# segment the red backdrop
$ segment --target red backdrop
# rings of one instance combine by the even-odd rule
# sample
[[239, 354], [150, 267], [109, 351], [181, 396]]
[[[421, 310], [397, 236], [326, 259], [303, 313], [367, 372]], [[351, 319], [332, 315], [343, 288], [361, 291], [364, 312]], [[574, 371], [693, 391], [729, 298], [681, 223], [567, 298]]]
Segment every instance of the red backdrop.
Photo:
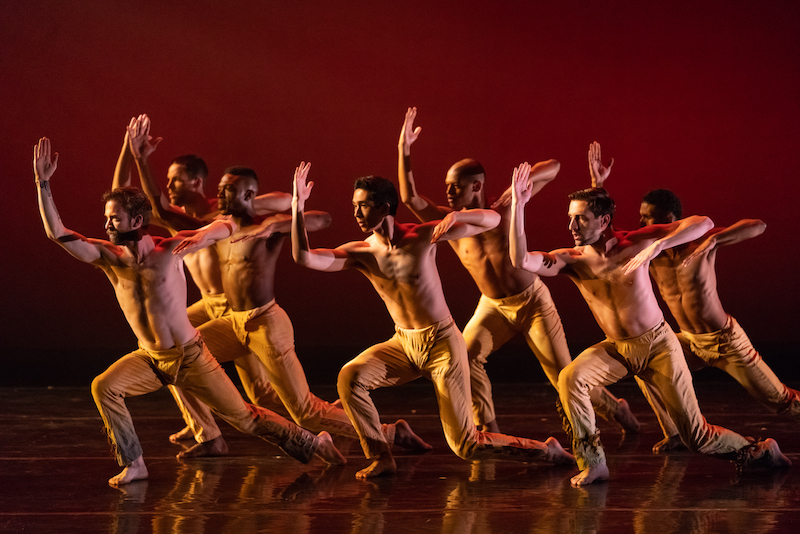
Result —
[[[211, 195], [225, 166], [242, 163], [259, 171], [263, 190], [289, 190], [294, 166], [309, 159], [316, 184], [309, 208], [331, 211], [334, 225], [310, 237], [313, 246], [333, 246], [360, 237], [349, 206], [353, 178], [374, 173], [396, 179], [396, 143], [406, 106], [417, 105], [422, 134], [412, 153], [420, 191], [444, 203], [443, 175], [455, 160], [474, 156], [487, 168], [490, 193], [502, 191], [517, 163], [552, 158], [562, 161], [562, 173], [529, 205], [527, 222], [530, 248], [549, 249], [572, 244], [566, 228], [566, 194], [587, 185], [586, 149], [591, 141], [601, 141], [605, 157], [617, 158], [609, 186], [618, 203], [618, 227], [635, 227], [639, 200], [648, 189], [668, 186], [683, 198], [686, 214], [707, 214], [723, 226], [745, 217], [761, 218], [769, 225], [764, 235], [719, 253], [719, 281], [723, 301], [757, 343], [791, 346], [795, 337], [798, 249], [795, 243], [797, 160], [800, 129], [800, 6], [796, 1], [650, 3], [631, 0], [600, 2], [388, 2], [279, 2], [209, 1], [1, 2], [0, 37], [0, 158], [7, 208], [2, 212], [5, 250], [2, 255], [3, 351], [13, 361], [60, 362], [64, 354], [103, 353], [106, 365], [135, 344], [103, 273], [76, 261], [46, 239], [37, 211], [31, 167], [31, 147], [40, 136], [49, 136], [61, 157], [52, 188], [65, 225], [88, 236], [103, 236], [101, 193], [108, 188], [127, 120], [144, 111], [152, 117], [154, 135], [164, 138], [151, 162], [162, 180], [172, 156], [197, 152], [211, 168]], [[391, 336], [391, 320], [367, 281], [357, 273], [319, 274], [294, 265], [285, 249], [278, 272], [278, 299], [294, 320], [300, 351], [315, 356], [344, 347], [363, 347]], [[549, 280], [572, 346], [578, 348], [602, 336], [577, 291], [567, 280]], [[460, 326], [469, 318], [479, 295], [473, 283], [445, 244], [438, 255], [448, 301]], [[402, 207], [398, 218], [412, 218]]]

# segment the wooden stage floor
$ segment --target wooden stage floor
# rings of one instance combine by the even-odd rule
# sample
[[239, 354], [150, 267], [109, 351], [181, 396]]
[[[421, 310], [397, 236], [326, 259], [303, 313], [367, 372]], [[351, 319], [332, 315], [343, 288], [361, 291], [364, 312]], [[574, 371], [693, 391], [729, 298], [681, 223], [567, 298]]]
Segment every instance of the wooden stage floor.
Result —
[[[174, 455], [181, 449], [166, 438], [183, 425], [167, 391], [128, 400], [151, 477], [116, 490], [105, 481], [120, 470], [112, 460], [88, 386], [81, 388], [0, 388], [0, 531], [27, 533], [252, 533], [546, 533], [795, 533], [800, 532], [800, 423], [768, 413], [732, 381], [695, 384], [706, 419], [754, 437], [774, 437], [796, 466], [779, 471], [738, 475], [732, 463], [686, 452], [655, 456], [649, 448], [661, 437], [654, 416], [631, 382], [616, 385], [611, 391], [628, 399], [643, 425], [641, 434], [625, 437], [613, 423], [599, 422], [608, 456], [612, 480], [577, 490], [567, 481], [577, 468], [500, 462], [469, 463], [456, 458], [444, 441], [430, 384], [421, 382], [375, 392], [376, 404], [387, 422], [403, 416], [435, 450], [419, 455], [397, 451], [398, 475], [359, 482], [353, 474], [367, 464], [356, 441], [335, 438], [349, 465], [328, 469], [317, 459], [305, 467], [259, 439], [241, 434], [221, 423], [231, 453], [226, 457], [178, 462]], [[505, 432], [540, 439], [552, 435], [567, 446], [554, 406], [555, 392], [546, 384], [495, 385], [500, 426]], [[332, 401], [336, 393], [332, 387], [311, 388], [321, 397]]]

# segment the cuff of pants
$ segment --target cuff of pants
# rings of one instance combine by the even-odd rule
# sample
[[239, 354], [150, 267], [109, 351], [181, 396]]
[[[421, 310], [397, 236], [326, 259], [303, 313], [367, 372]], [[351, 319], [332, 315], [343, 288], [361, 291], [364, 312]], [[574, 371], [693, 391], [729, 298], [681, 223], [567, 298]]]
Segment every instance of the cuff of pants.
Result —
[[578, 468], [582, 471], [588, 468], [595, 467], [606, 463], [605, 453], [600, 442], [599, 433], [583, 438], [573, 438], [572, 442], [573, 452], [577, 462]]

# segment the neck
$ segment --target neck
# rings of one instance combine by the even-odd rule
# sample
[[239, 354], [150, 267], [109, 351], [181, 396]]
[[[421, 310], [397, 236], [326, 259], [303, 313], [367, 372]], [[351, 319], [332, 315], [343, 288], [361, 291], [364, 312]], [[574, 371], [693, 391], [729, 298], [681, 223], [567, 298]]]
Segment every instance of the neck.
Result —
[[610, 228], [607, 227], [600, 235], [596, 241], [590, 245], [598, 254], [604, 255], [608, 253], [611, 248], [617, 243], [617, 240]]
[[373, 234], [382, 242], [390, 248], [393, 246], [395, 236], [399, 237], [399, 231], [394, 216], [389, 215], [385, 217], [381, 223], [373, 230]]
[[209, 200], [200, 192], [193, 192], [188, 196], [188, 200], [180, 206], [187, 214], [199, 218], [201, 218], [210, 212]]
[[137, 239], [124, 239], [121, 245], [122, 246], [130, 250], [133, 256], [139, 261], [152, 251], [154, 247], [153, 241], [150, 235], [141, 233], [137, 230]]

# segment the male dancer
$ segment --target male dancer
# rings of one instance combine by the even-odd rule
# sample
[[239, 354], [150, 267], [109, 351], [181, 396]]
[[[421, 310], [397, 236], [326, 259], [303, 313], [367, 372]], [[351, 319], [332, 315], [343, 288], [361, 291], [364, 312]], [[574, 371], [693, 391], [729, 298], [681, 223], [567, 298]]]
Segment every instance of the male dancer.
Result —
[[528, 183], [529, 165], [523, 164], [515, 170], [513, 182], [511, 257], [515, 265], [547, 277], [564, 273], [577, 285], [601, 328], [607, 336], [605, 340], [585, 350], [560, 373], [558, 384], [559, 395], [566, 417], [565, 425], [572, 436], [573, 449], [581, 472], [570, 480], [573, 485], [578, 486], [607, 479], [609, 475], [588, 393], [594, 387], [611, 384], [631, 374], [637, 375], [659, 393], [683, 440], [692, 450], [734, 460], [743, 468], [756, 463], [772, 468], [791, 465], [772, 438], [755, 443], [725, 428], [708, 424], [699, 409], [688, 368], [676, 336], [665, 322], [655, 297], [645, 266], [663, 250], [695, 240], [714, 225], [707, 217], [690, 217], [670, 224], [647, 226], [633, 232], [615, 231], [610, 228], [615, 204], [603, 189], [593, 188], [570, 194], [569, 227], [576, 247], [556, 250], [552, 253], [525, 252], [524, 206], [530, 199], [531, 189]]
[[[558, 374], [571, 360], [562, 324], [549, 291], [538, 275], [512, 265], [508, 250], [510, 205], [495, 206], [502, 217], [497, 227], [474, 236], [448, 241], [481, 291], [481, 298], [473, 316], [467, 324], [463, 333], [467, 346], [470, 371], [473, 417], [480, 430], [499, 432], [492, 396], [491, 383], [484, 366], [489, 355], [497, 350], [517, 332], [522, 333], [553, 387], [557, 386]], [[449, 170], [445, 181], [449, 207], [435, 205], [431, 200], [417, 193], [410, 162], [410, 148], [422, 130], [413, 126], [417, 108], [408, 108], [399, 142], [399, 186], [402, 202], [424, 223], [456, 213], [460, 221], [468, 222], [473, 212], [478, 218], [486, 204], [484, 184], [485, 176], [483, 167], [476, 160], [464, 159], [454, 164]], [[615, 398], [606, 388], [598, 387], [590, 393], [595, 410], [604, 418], [614, 418], [626, 432], [638, 432], [639, 424], [625, 400]], [[529, 178], [534, 195], [558, 174], [561, 165], [555, 159], [533, 165]]]
[[[76, 258], [100, 268], [111, 282], [124, 315], [139, 341], [139, 349], [121, 358], [93, 381], [92, 392], [119, 464], [125, 468], [108, 482], [115, 486], [146, 478], [148, 474], [140, 444], [124, 401], [125, 396], [151, 393], [166, 384], [179, 385], [213, 407], [215, 412], [240, 431], [251, 433], [279, 446], [296, 459], [307, 463], [315, 453], [327, 463], [344, 464], [345, 460], [334, 446], [329, 435], [323, 432], [316, 436], [268, 410], [246, 404], [223, 370], [208, 352], [199, 333], [189, 322], [185, 312], [186, 286], [182, 260], [173, 253], [185, 235], [167, 239], [151, 236], [146, 231], [152, 209], [145, 195], [136, 188], [121, 188], [104, 194], [106, 223], [105, 228], [111, 242], [86, 238], [63, 225], [50, 192], [50, 180], [57, 167], [58, 154], [51, 155], [50, 141], [43, 137], [34, 148], [34, 167], [40, 210], [47, 236]], [[218, 220], [206, 229], [206, 234], [218, 236], [230, 235], [236, 228], [234, 223]]]
[[[295, 352], [293, 326], [284, 310], [275, 302], [274, 279], [277, 258], [291, 225], [289, 215], [277, 214], [257, 224], [253, 204], [258, 188], [257, 176], [251, 168], [235, 167], [227, 170], [219, 185], [218, 202], [222, 214], [230, 216], [239, 229], [229, 238], [201, 230], [176, 248], [176, 253], [192, 252], [216, 243], [220, 262], [223, 289], [230, 307], [229, 312], [200, 326], [199, 330], [208, 344], [210, 350], [221, 362], [253, 351], [266, 367], [267, 377], [294, 421], [304, 428], [324, 430], [347, 437], [356, 438], [358, 434], [341, 406], [328, 403], [311, 394], [302, 366]], [[425, 449], [430, 447], [416, 436], [403, 419], [382, 427], [389, 442], [406, 448]], [[198, 412], [203, 407], [195, 405]]]
[[371, 235], [363, 241], [351, 242], [334, 249], [310, 249], [304, 225], [303, 210], [314, 183], [305, 180], [311, 164], [301, 165], [295, 172], [294, 196], [292, 203], [293, 224], [292, 235], [293, 257], [297, 263], [318, 270], [332, 272], [353, 268], [365, 275], [383, 300], [395, 324], [395, 335], [389, 340], [369, 348], [342, 368], [337, 385], [340, 398], [357, 431], [365, 454], [373, 463], [356, 474], [358, 479], [396, 472], [397, 468], [388, 443], [382, 432], [378, 413], [369, 395], [369, 390], [390, 385], [399, 385], [423, 376], [434, 382], [444, 433], [449, 446], [460, 458], [477, 460], [490, 458], [523, 461], [573, 462], [572, 458], [552, 436], [545, 443], [501, 434], [478, 431], [471, 418], [468, 367], [464, 339], [454, 323], [444, 297], [435, 261], [436, 241], [462, 238], [489, 230], [500, 222], [499, 214], [490, 210], [474, 210], [468, 223], [458, 221], [459, 212], [453, 212], [443, 220], [419, 224], [399, 224], [394, 220], [399, 198], [394, 185], [386, 179], [370, 176], [356, 181], [353, 194], [354, 216], [362, 232]]
[[[711, 366], [721, 369], [738, 381], [753, 397], [774, 412], [800, 419], [800, 392], [786, 386], [763, 360], [736, 319], [725, 312], [718, 293], [716, 277], [716, 255], [719, 247], [733, 244], [761, 235], [767, 226], [761, 220], [743, 219], [728, 227], [714, 228], [695, 241], [664, 251], [651, 261], [650, 273], [680, 329], [677, 336], [683, 348], [690, 370]], [[679, 198], [671, 190], [657, 189], [645, 194], [640, 206], [640, 226], [671, 223], [681, 218], [682, 206]], [[653, 447], [654, 453], [684, 447], [674, 423], [658, 402], [651, 402], [666, 436]], [[589, 167], [593, 182], [602, 187], [609, 175], [611, 164], [606, 168], [602, 163], [599, 142], [589, 146]], [[652, 388], [648, 387], [647, 394], [653, 394]]]
[[[204, 184], [208, 169], [202, 159], [190, 154], [174, 159], [168, 170], [168, 196], [161, 191], [150, 169], [149, 158], [162, 138], [151, 141], [149, 116], [141, 115], [132, 119], [126, 131], [125, 141], [115, 172], [115, 185], [120, 183], [120, 177], [127, 177], [126, 183], [130, 181], [130, 161], [132, 157], [138, 169], [142, 188], [154, 207], [153, 224], [164, 227], [174, 236], [181, 231], [195, 229], [212, 221], [219, 212], [216, 199], [207, 199], [204, 192]], [[201, 293], [201, 299], [187, 308], [190, 323], [197, 327], [230, 311], [227, 299], [223, 293], [222, 278], [216, 246], [210, 246], [185, 256], [184, 261]], [[201, 403], [186, 398], [178, 388], [169, 387], [187, 423], [187, 427], [169, 438], [174, 442], [194, 436], [197, 443], [192, 447], [179, 453], [178, 457], [216, 456], [227, 453], [227, 446], [210, 410]], [[263, 363], [253, 353], [228, 357], [218, 352], [226, 347], [220, 346], [213, 355], [224, 361], [233, 360], [245, 391], [252, 403], [286, 416], [290, 416], [268, 379]], [[267, 214], [287, 210], [290, 206], [291, 195], [279, 191], [257, 196], [253, 202], [257, 214]], [[316, 211], [311, 218], [312, 229], [324, 228], [330, 224], [330, 215]]]

